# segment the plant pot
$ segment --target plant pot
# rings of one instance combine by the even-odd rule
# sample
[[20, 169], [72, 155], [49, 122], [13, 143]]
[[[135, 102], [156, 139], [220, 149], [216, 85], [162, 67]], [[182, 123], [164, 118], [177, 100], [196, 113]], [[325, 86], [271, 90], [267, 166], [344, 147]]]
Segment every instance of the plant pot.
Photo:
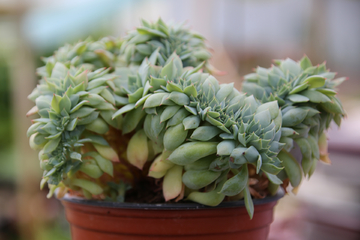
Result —
[[273, 220], [273, 209], [277, 202], [285, 193], [279, 192], [274, 196], [258, 200], [254, 200], [255, 212], [251, 221], [242, 201], [226, 202], [222, 203], [216, 207], [208, 207], [200, 204], [192, 203], [174, 203], [154, 204], [132, 203], [120, 203], [86, 200], [69, 197], [62, 198], [62, 203], [65, 207], [67, 218], [71, 225], [72, 240], [119, 240], [176, 239], [198, 240], [207, 239], [205, 240], [220, 239], [225, 240], [229, 239], [254, 240], [263, 240], [267, 239], [270, 225]]

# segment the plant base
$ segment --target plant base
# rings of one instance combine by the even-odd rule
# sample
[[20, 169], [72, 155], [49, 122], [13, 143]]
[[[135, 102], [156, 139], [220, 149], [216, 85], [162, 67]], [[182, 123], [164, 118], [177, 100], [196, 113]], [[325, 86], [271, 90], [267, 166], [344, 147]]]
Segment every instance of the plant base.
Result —
[[167, 239], [208, 240], [217, 239], [228, 240], [240, 239], [243, 240], [263, 240], [267, 239], [270, 225], [273, 220], [273, 209], [278, 200], [283, 194], [281, 193], [276, 196], [259, 200], [254, 200], [255, 208], [255, 214], [251, 221], [242, 201], [234, 202], [225, 202], [216, 207], [207, 207], [199, 204], [191, 203], [142, 204], [132, 203], [114, 203], [84, 200], [72, 198], [65, 198], [61, 201], [65, 207], [67, 218], [71, 225], [72, 239], [75, 240], [129, 240]]

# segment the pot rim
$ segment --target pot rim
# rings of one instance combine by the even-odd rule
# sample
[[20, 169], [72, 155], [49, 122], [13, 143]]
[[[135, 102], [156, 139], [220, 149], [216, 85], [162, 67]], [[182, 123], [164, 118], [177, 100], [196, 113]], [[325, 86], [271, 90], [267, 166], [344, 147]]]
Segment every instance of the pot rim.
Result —
[[[154, 210], [190, 210], [220, 208], [230, 208], [241, 207], [245, 206], [244, 200], [236, 201], [223, 202], [216, 206], [208, 206], [201, 204], [192, 202], [186, 203], [140, 203], [118, 202], [103, 201], [93, 200], [89, 200], [78, 197], [72, 196], [67, 194], [59, 200], [72, 203], [82, 204], [96, 207], [109, 208], [131, 209]], [[285, 195], [285, 191], [280, 188], [274, 196], [267, 197], [262, 199], [253, 199], [254, 205], [261, 205], [277, 201]]]

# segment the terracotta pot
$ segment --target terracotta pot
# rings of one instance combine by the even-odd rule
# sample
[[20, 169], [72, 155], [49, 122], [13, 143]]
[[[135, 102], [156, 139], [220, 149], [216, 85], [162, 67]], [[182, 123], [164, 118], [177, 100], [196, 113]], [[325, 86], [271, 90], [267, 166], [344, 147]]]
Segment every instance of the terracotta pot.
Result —
[[72, 240], [123, 240], [172, 239], [221, 240], [233, 239], [250, 240], [266, 240], [269, 232], [269, 227], [273, 220], [273, 208], [277, 202], [277, 200], [283, 196], [283, 192], [279, 192], [276, 196], [254, 201], [255, 207], [254, 219], [250, 220], [243, 201], [229, 202], [223, 203], [216, 207], [208, 207], [200, 204], [190, 203], [143, 204], [133, 203], [118, 203], [94, 201], [65, 197], [62, 202], [65, 207], [67, 218], [71, 225]]

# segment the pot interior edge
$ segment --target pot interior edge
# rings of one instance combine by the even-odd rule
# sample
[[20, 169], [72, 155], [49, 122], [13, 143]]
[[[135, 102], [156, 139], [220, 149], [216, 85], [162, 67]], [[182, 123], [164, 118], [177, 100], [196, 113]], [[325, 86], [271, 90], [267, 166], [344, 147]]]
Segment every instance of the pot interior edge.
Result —
[[[199, 209], [222, 208], [231, 208], [235, 207], [244, 206], [244, 200], [238, 201], [234, 201], [224, 202], [214, 207], [208, 206], [201, 204], [191, 202], [187, 203], [156, 203], [158, 204], [142, 203], [114, 202], [102, 201], [88, 200], [77, 197], [73, 197], [68, 195], [63, 198], [59, 200], [64, 201], [75, 203], [94, 206], [98, 207], [115, 208], [133, 209], [154, 210], [194, 210]], [[274, 196], [267, 197], [263, 199], [253, 199], [254, 205], [260, 205], [276, 201], [283, 197], [285, 193], [281, 188]]]

